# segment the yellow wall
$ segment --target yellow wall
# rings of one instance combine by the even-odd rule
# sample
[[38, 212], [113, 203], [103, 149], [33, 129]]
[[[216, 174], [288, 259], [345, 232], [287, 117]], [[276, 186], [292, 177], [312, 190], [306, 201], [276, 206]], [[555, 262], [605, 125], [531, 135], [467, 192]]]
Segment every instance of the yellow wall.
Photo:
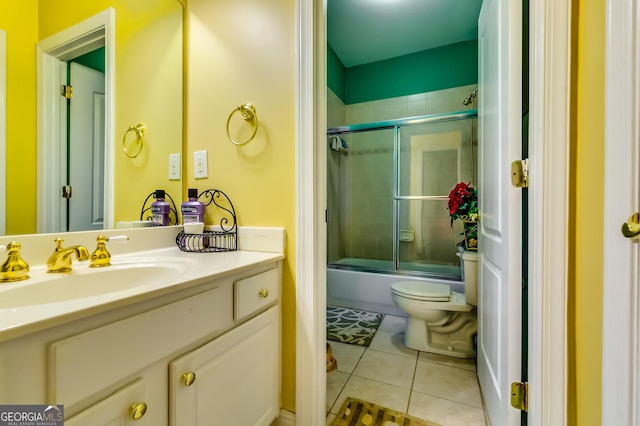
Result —
[[[295, 79], [295, 4], [293, 0], [216, 0], [190, 0], [189, 81], [188, 104], [187, 185], [201, 190], [214, 188], [224, 191], [234, 203], [240, 226], [282, 226], [286, 228], [287, 240], [286, 260], [283, 267], [282, 330], [283, 351], [282, 368], [283, 374], [282, 402], [284, 408], [295, 412], [295, 270]], [[228, 116], [240, 103], [251, 102], [255, 105], [260, 124], [257, 136], [245, 146], [237, 147], [227, 140], [225, 128]], [[192, 157], [193, 151], [208, 150], [209, 178], [195, 180], [193, 176]], [[235, 114], [231, 124], [232, 135], [241, 141], [251, 129]]]
[[7, 49], [6, 138], [7, 144], [6, 153], [7, 199], [16, 201], [6, 204], [7, 234], [20, 234], [36, 232], [36, 176], [34, 172], [36, 168], [36, 55], [37, 31], [37, 10], [38, 0], [25, 0], [20, 2], [8, 1], [0, 1], [0, 28], [7, 33]]
[[605, 0], [574, 3], [574, 45], [578, 50], [572, 59], [577, 60], [573, 67], [574, 86], [572, 96], [573, 123], [572, 140], [572, 179], [575, 189], [571, 202], [571, 218], [575, 218], [572, 234], [576, 237], [570, 241], [572, 257], [570, 267], [576, 268], [570, 273], [569, 308], [569, 359], [570, 377], [569, 400], [569, 424], [584, 426], [601, 425], [602, 357], [603, 229], [604, 177], [604, 76]]

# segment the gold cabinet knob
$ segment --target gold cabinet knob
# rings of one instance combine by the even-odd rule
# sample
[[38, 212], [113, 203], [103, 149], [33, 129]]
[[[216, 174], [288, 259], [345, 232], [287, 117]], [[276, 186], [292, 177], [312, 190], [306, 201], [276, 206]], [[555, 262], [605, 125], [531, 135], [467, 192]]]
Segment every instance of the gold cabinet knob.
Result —
[[259, 295], [264, 298], [267, 298], [269, 295], [269, 290], [265, 288], [259, 291]]
[[129, 410], [129, 414], [130, 414], [133, 420], [138, 420], [143, 417], [147, 410], [147, 404], [145, 403], [135, 403], [130, 406]]
[[193, 372], [186, 372], [188, 373], [184, 373], [181, 377], [181, 381], [187, 386], [191, 386], [194, 383], [196, 378], [196, 374]]

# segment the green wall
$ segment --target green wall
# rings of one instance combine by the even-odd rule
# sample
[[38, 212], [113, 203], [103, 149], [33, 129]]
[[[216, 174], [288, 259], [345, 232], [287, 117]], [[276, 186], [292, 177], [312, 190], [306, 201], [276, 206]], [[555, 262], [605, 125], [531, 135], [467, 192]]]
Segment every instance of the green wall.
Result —
[[335, 94], [344, 102], [345, 98], [345, 80], [346, 68], [342, 63], [332, 48], [327, 44], [327, 79], [328, 85]]
[[478, 43], [474, 40], [445, 46], [368, 64], [345, 68], [331, 47], [327, 48], [327, 82], [330, 89], [346, 104], [350, 104], [421, 93], [477, 83]]
[[105, 73], [105, 49], [106, 48], [102, 47], [87, 53], [76, 58], [71, 60], [71, 62], [75, 62], [100, 72]]

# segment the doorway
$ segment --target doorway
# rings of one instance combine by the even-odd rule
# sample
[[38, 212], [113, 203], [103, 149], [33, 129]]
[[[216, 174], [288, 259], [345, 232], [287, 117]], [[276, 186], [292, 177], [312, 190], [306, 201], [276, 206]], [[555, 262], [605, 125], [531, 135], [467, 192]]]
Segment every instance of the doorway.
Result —
[[67, 222], [67, 201], [61, 197], [62, 189], [66, 184], [66, 173], [61, 173], [61, 169], [66, 169], [68, 160], [67, 141], [66, 98], [60, 95], [60, 82], [65, 82], [67, 73], [66, 62], [104, 46], [105, 71], [104, 76], [104, 161], [103, 198], [103, 222], [99, 228], [109, 228], [113, 226], [113, 211], [114, 207], [113, 194], [114, 178], [113, 174], [114, 148], [114, 106], [115, 12], [110, 8], [38, 43], [37, 51], [38, 57], [38, 169], [37, 232], [61, 232], [69, 229]]
[[[566, 217], [568, 187], [567, 141], [569, 93], [557, 87], [569, 87], [570, 1], [542, 0], [531, 5], [531, 46], [530, 161], [530, 172], [537, 190], [530, 193], [529, 212], [532, 219], [529, 227], [530, 241], [529, 261], [530, 281], [537, 284], [530, 288], [529, 359], [529, 423], [535, 425], [563, 423], [566, 418], [566, 363], [565, 359], [566, 277], [566, 244], [558, 244], [558, 235], [567, 235]], [[325, 395], [325, 303], [326, 298], [325, 255], [325, 178], [326, 100], [325, 11], [321, 3], [298, 0], [297, 11], [299, 49], [297, 89], [298, 97], [297, 131], [298, 137], [296, 171], [298, 177], [297, 194], [297, 231], [296, 302], [297, 306], [296, 349], [296, 423], [312, 425], [324, 425]]]

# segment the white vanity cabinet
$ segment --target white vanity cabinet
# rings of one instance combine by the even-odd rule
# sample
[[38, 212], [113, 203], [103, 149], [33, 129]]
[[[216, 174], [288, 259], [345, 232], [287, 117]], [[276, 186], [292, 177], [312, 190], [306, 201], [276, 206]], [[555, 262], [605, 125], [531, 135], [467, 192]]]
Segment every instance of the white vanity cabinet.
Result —
[[[53, 403], [65, 405], [65, 425], [176, 425], [269, 425], [279, 413], [280, 378], [280, 317], [281, 261], [247, 268], [240, 272], [211, 280], [149, 300], [48, 329], [0, 344], [0, 369], [12, 376], [17, 367], [33, 372], [16, 387], [4, 380], [0, 383], [0, 403], [44, 404]], [[189, 373], [195, 373], [195, 382], [187, 378]]]

